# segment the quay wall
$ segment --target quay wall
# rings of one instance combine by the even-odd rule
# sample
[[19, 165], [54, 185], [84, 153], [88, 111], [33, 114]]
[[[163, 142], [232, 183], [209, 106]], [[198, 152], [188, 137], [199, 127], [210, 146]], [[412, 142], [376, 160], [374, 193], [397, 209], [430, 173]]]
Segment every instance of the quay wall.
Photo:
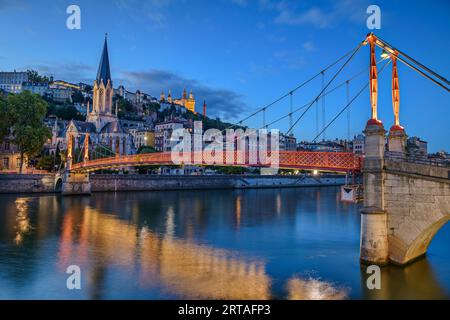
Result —
[[0, 174], [0, 194], [5, 193], [50, 193], [54, 192], [55, 182], [55, 174], [22, 174], [24, 175], [16, 174]]
[[[224, 176], [220, 175], [208, 176], [168, 176], [146, 175], [90, 175], [91, 188], [92, 192], [146, 191], [157, 190], [178, 190], [201, 189], [232, 189], [261, 188], [288, 187], [329, 186], [337, 186], [345, 184], [345, 176], [324, 176], [320, 178], [295, 176], [256, 176], [244, 175]], [[34, 175], [4, 174], [0, 174], [0, 194], [10, 193], [54, 193], [58, 178], [53, 174]]]
[[283, 176], [218, 176], [156, 176], [134, 175], [97, 175], [91, 176], [92, 192], [125, 191], [171, 190], [204, 189], [229, 189], [264, 188], [285, 187], [318, 186], [337, 186], [345, 184], [345, 177], [328, 177], [320, 179]]

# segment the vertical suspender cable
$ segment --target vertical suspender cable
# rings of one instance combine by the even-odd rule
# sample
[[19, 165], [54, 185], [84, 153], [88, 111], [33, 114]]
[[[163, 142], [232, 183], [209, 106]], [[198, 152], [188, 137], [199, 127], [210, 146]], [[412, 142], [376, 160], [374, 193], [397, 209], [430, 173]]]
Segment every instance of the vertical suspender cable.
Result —
[[291, 90], [290, 95], [290, 106], [289, 123], [289, 128], [292, 127], [293, 123], [293, 93]]
[[[347, 110], [347, 140], [350, 141], [351, 139], [351, 125], [350, 110], [350, 106]], [[347, 104], [349, 104], [350, 100], [350, 89], [349, 84], [350, 86], [350, 81], [348, 80], [347, 79], [346, 86]]]
[[316, 97], [308, 106], [305, 110], [297, 119], [294, 123], [292, 127], [288, 130], [287, 134], [291, 133], [291, 132], [297, 123], [302, 119], [312, 106], [317, 99], [319, 99], [325, 91], [341, 72], [348, 64], [353, 58], [358, 51], [359, 51], [363, 44], [362, 42], [354, 51], [352, 54], [344, 63], [328, 82], [321, 91]]
[[[325, 129], [326, 123], [326, 119], [325, 102], [325, 97], [322, 97], [322, 129]], [[322, 91], [324, 90], [325, 82], [325, 73], [323, 70], [322, 75]], [[323, 130], [323, 135], [322, 137], [325, 142], [326, 139], [326, 132], [327, 131]]]
[[265, 130], [266, 124], [266, 108], [264, 108], [263, 111], [263, 127]]
[[317, 98], [315, 102], [316, 104], [316, 137], [319, 133], [319, 129], [320, 131], [319, 126], [319, 101]]

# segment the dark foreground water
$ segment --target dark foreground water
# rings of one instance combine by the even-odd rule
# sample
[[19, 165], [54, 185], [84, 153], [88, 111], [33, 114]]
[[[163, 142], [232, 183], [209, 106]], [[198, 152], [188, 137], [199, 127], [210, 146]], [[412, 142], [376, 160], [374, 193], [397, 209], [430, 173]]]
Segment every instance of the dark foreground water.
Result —
[[[405, 268], [389, 267], [382, 269], [382, 290], [370, 292], [366, 287], [366, 270], [359, 265], [359, 241], [360, 219], [358, 205], [348, 205], [338, 202], [338, 188], [300, 188], [296, 189], [234, 190], [95, 194], [91, 197], [27, 196], [0, 196], [0, 299], [264, 299], [414, 299], [419, 298], [448, 299], [450, 295], [450, 225], [445, 226], [433, 241], [427, 257]], [[67, 290], [67, 267], [71, 265], [78, 265], [81, 269], [81, 290]]]

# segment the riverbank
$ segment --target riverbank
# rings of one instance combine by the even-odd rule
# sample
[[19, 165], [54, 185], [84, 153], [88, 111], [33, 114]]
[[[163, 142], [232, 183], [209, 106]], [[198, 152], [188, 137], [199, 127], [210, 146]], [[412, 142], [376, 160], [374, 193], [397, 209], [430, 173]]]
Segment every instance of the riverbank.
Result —
[[[324, 175], [319, 177], [305, 176], [270, 176], [248, 175], [232, 175], [226, 176], [222, 175], [202, 176], [169, 176], [147, 175], [91, 175], [90, 178], [92, 192], [105, 192], [175, 190], [216, 189], [235, 189], [295, 187], [338, 186], [345, 184], [345, 176], [339, 175]], [[57, 182], [54, 174], [32, 175], [4, 174], [6, 175], [0, 175], [0, 193], [54, 193]]]

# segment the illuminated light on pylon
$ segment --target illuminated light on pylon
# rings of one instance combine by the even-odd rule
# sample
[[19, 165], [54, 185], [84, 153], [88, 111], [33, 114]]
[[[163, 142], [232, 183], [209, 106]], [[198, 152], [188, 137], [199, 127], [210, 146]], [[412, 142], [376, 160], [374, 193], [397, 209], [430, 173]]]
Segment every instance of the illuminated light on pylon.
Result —
[[378, 76], [376, 59], [375, 52], [375, 47], [376, 39], [375, 35], [372, 33], [368, 35], [367, 40], [370, 46], [370, 90], [371, 112], [371, 118], [367, 124], [370, 125], [376, 124], [377, 126], [383, 124], [378, 119], [377, 113], [378, 95]]
[[89, 159], [89, 140], [90, 136], [88, 132], [85, 137], [84, 144], [84, 161], [88, 161]]
[[68, 136], [67, 149], [67, 153], [66, 166], [67, 170], [71, 170], [73, 157], [73, 138], [72, 134], [69, 133]]
[[404, 129], [400, 124], [399, 116], [400, 106], [400, 98], [399, 79], [397, 65], [397, 57], [398, 53], [399, 52], [395, 51], [391, 54], [392, 64], [392, 98], [394, 118], [394, 124], [391, 128], [390, 130], [393, 131], [403, 131]]
[[73, 138], [72, 134], [69, 134], [68, 137], [67, 154], [67, 158], [71, 160], [73, 157]]

